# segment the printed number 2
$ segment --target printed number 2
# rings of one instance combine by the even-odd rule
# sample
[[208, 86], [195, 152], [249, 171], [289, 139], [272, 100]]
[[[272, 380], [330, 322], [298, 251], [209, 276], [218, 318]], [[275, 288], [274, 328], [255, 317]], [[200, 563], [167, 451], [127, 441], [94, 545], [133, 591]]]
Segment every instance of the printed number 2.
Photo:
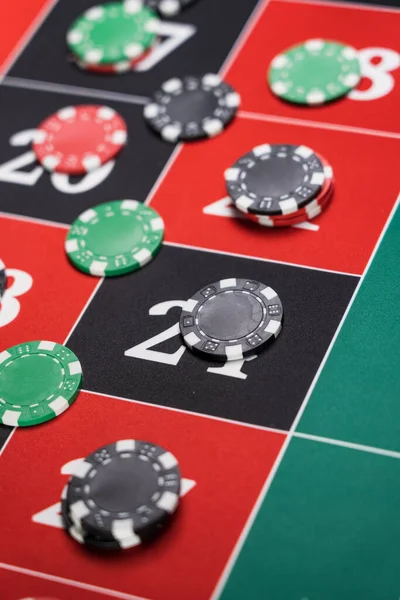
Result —
[[[175, 324], [158, 334], [132, 347], [125, 351], [125, 356], [159, 363], [174, 366], [178, 364], [187, 347], [183, 344], [172, 354], [150, 349], [154, 346], [180, 335], [179, 322]], [[210, 373], [232, 377], [239, 379], [246, 379], [248, 376], [241, 371], [244, 363], [257, 357], [253, 356], [242, 360], [232, 361], [227, 361], [220, 367], [210, 367], [206, 370]], [[183, 308], [186, 303], [185, 301], [175, 300], [177, 301], [167, 301], [157, 304], [150, 308], [149, 315], [165, 315], [171, 309], [176, 307]]]
[[[0, 165], [0, 181], [28, 186], [34, 186], [38, 181], [44, 172], [43, 166], [37, 165], [30, 171], [24, 171], [20, 170], [36, 163], [36, 158], [33, 151], [29, 151]], [[50, 174], [50, 180], [53, 186], [59, 191], [68, 194], [76, 194], [85, 192], [90, 190], [102, 183], [109, 175], [114, 167], [116, 161], [109, 161], [94, 171], [86, 175], [79, 181], [75, 183], [70, 182], [68, 175], [57, 173]], [[20, 131], [10, 138], [10, 144], [15, 147], [26, 146], [34, 141], [36, 133], [34, 129]]]

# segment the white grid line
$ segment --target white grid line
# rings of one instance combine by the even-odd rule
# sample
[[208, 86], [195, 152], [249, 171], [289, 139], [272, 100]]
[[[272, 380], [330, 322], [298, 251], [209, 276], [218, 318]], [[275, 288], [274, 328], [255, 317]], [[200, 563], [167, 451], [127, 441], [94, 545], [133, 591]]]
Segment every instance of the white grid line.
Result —
[[49, 574], [30, 569], [25, 568], [0, 562], [0, 568], [10, 571], [58, 583], [101, 594], [116, 598], [120, 600], [146, 600], [146, 598], [109, 589], [94, 585]]
[[326, 363], [342, 327], [351, 308], [362, 285], [380, 246], [388, 228], [393, 218], [400, 203], [400, 194], [399, 194], [384, 227], [383, 228], [374, 248], [367, 264], [343, 316], [322, 361], [301, 407], [292, 425], [289, 433], [293, 432], [296, 428], [303, 414], [310, 397], [315, 387], [321, 373]]
[[[298, 263], [276, 260], [259, 256], [254, 256], [203, 247], [168, 241], [163, 241], [163, 245], [195, 251], [214, 254], [221, 254], [221, 255], [276, 264], [310, 270], [333, 274], [359, 278], [361, 274], [333, 270], [320, 267], [298, 264]], [[23, 215], [19, 215], [12, 213], [7, 213], [0, 211], [0, 218], [6, 218], [12, 220], [18, 220], [29, 223], [61, 228], [67, 230], [71, 227], [69, 225], [53, 221], [44, 220], [39, 218]], [[148, 204], [152, 196], [151, 191], [145, 204]]]
[[[244, 44], [248, 36], [255, 26], [269, 0], [266, 0], [255, 7], [252, 13], [243, 28], [235, 43], [232, 47], [218, 73], [223, 77], [227, 65], [232, 63]], [[174, 149], [156, 181], [149, 193], [145, 201], [145, 204], [149, 205], [174, 164], [177, 160], [183, 148], [183, 144], [179, 142]]]
[[202, 419], [210, 420], [232, 425], [271, 433], [275, 433], [287, 436], [288, 431], [286, 430], [239, 421], [205, 413], [199, 413], [195, 411], [147, 402], [135, 399], [118, 396], [107, 393], [98, 392], [93, 390], [82, 389], [81, 392], [114, 400], [140, 405], [140, 406], [154, 408], [187, 415]]
[[243, 259], [253, 260], [292, 267], [300, 268], [310, 270], [333, 274], [360, 278], [361, 274], [338, 271], [312, 266], [302, 265], [297, 263], [275, 260], [271, 258], [258, 257], [254, 256], [244, 255], [237, 253], [189, 245], [167, 241], [163, 241], [164, 245], [207, 253], [218, 254], [235, 257]]
[[[390, 132], [381, 130], [377, 130], [353, 126], [344, 125], [336, 123], [321, 122], [304, 119], [300, 119], [275, 115], [266, 113], [256, 113], [249, 111], [240, 110], [237, 116], [240, 118], [278, 123], [285, 125], [289, 125], [344, 132], [349, 133], [394, 139], [400, 139], [400, 132]], [[278, 0], [282, 2], [287, 0]]]
[[10, 76], [6, 76], [3, 80], [3, 85], [9, 87], [54, 93], [87, 97], [91, 97], [102, 100], [107, 100], [132, 104], [137, 105], [145, 105], [149, 99], [145, 97], [110, 91], [111, 90], [101, 90], [93, 88], [87, 88], [80, 86], [76, 86], [23, 78], [19, 78]]
[[105, 278], [100, 278], [97, 283], [91, 294], [87, 300], [76, 320], [72, 326], [64, 341], [63, 345], [66, 345], [69, 339], [73, 333], [80, 322], [89, 306], [100, 288]]
[[270, 0], [262, 0], [255, 7], [231, 49], [221, 67], [219, 73], [222, 78], [224, 78], [227, 72], [252, 33], [269, 4]]
[[[86, 97], [91, 97], [102, 100], [108, 100], [114, 102], [126, 103], [138, 106], [143, 106], [150, 100], [146, 97], [127, 94], [105, 90], [102, 90], [36, 80], [5, 76], [2, 81], [2, 85], [7, 87], [45, 92], [56, 93]], [[324, 121], [315, 121], [307, 119], [297, 118], [278, 115], [267, 113], [259, 113], [251, 111], [239, 110], [236, 116], [237, 119], [257, 120], [278, 123], [285, 125], [304, 127], [309, 127], [323, 130], [340, 131], [348, 133], [393, 139], [400, 139], [400, 132], [394, 132], [367, 128]], [[172, 154], [184, 145], [179, 143], [175, 148]], [[283, 2], [291, 0], [274, 0]]]
[[366, 453], [379, 455], [396, 459], [400, 459], [400, 452], [370, 446], [351, 442], [304, 433], [294, 431], [292, 437], [314, 441], [319, 443], [337, 446]]
[[[68, 340], [79, 323], [100, 287], [104, 280], [104, 278], [100, 278], [92, 292], [74, 323], [72, 327], [67, 335], [64, 340], [63, 345], [66, 345]], [[6, 441], [0, 449], [0, 457], [2, 456], [6, 447], [7, 447], [15, 433], [18, 427], [14, 427], [7, 438]]]
[[67, 230], [71, 227], [69, 225], [53, 221], [45, 220], [40, 218], [32, 217], [25, 215], [20, 215], [12, 213], [7, 213], [0, 210], [0, 218], [5, 218], [7, 219], [21, 221], [34, 224], [38, 224], [51, 227], [65, 229], [63, 230]]
[[[202, 419], [210, 420], [232, 425], [269, 433], [274, 433], [287, 436], [290, 430], [281, 429], [244, 422], [204, 413], [199, 413], [194, 411], [152, 403], [130, 398], [108, 394], [91, 390], [82, 389], [81, 392], [110, 399], [139, 405], [144, 407], [148, 407], [187, 415]], [[344, 440], [295, 431], [292, 431], [292, 437], [306, 439], [324, 444], [335, 445], [362, 452], [391, 457], [396, 459], [400, 459], [400, 452], [389, 450], [383, 448], [355, 443]]]
[[323, 6], [333, 8], [339, 8], [350, 9], [374, 12], [390, 13], [398, 15], [400, 12], [398, 8], [387, 6], [383, 7], [375, 5], [371, 5], [360, 3], [342, 2], [319, 0], [273, 0], [277, 2], [282, 2], [296, 4], [304, 4], [312, 6]]

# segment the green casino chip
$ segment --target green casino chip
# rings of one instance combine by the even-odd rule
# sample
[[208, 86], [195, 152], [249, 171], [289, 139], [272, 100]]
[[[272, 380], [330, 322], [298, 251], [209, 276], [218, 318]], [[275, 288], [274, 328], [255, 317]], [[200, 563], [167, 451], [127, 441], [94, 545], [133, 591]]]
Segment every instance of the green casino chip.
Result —
[[78, 59], [92, 65], [116, 63], [122, 61], [132, 60], [140, 57], [155, 42], [156, 30], [158, 26], [158, 20], [155, 13], [143, 4], [143, 0], [125, 0], [125, 2], [114, 2], [92, 7], [77, 18], [68, 31], [67, 36], [67, 45]]
[[290, 102], [299, 104], [316, 105], [330, 101], [345, 95], [359, 83], [361, 76], [360, 63], [355, 49], [345, 44], [319, 39], [310, 39], [278, 55], [272, 60], [268, 74], [268, 80], [271, 90], [278, 96]]
[[98, 205], [84, 212], [74, 221], [66, 239], [65, 250], [71, 262], [80, 270], [86, 273], [97, 276], [113, 276], [120, 275], [134, 271], [148, 263], [155, 255], [161, 247], [164, 230], [164, 222], [155, 210], [142, 204], [135, 200], [118, 200]]
[[23, 343], [12, 347], [0, 353], [0, 422], [6, 425], [15, 426], [28, 426], [40, 424], [54, 418], [65, 411], [72, 403], [78, 395], [82, 381], [82, 370], [80, 362], [74, 353], [65, 346], [49, 341], [34, 341]]

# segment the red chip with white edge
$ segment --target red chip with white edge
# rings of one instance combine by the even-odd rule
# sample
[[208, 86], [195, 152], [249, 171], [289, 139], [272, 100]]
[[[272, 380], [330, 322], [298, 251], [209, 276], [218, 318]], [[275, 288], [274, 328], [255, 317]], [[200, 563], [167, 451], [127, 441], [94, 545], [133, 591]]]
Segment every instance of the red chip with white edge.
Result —
[[114, 157], [127, 142], [127, 127], [125, 121], [116, 111], [109, 107], [98, 105], [78, 105], [63, 108], [43, 121], [37, 129], [32, 147], [38, 161], [49, 171], [74, 175], [82, 174], [94, 170]]

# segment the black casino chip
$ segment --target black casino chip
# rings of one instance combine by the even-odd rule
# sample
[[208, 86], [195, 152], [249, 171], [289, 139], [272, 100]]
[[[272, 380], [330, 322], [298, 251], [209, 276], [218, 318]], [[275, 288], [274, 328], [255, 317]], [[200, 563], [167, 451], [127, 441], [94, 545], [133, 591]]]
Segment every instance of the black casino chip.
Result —
[[145, 0], [145, 4], [150, 8], [157, 11], [164, 17], [172, 17], [178, 15], [183, 10], [197, 0]]
[[74, 540], [81, 544], [97, 550], [111, 551], [120, 550], [121, 548], [120, 544], [110, 538], [106, 539], [103, 539], [99, 536], [91, 536], [81, 529], [74, 525], [71, 519], [69, 511], [69, 505], [66, 496], [67, 487], [64, 487], [61, 503], [61, 513], [63, 525], [65, 529]]
[[249, 152], [238, 159], [224, 174], [228, 193], [237, 208], [242, 212], [267, 216], [293, 213], [305, 205], [319, 193], [324, 182], [324, 167], [320, 159], [313, 150], [305, 146], [270, 144], [264, 144], [254, 148]]
[[234, 117], [240, 104], [240, 96], [233, 88], [221, 80], [220, 76], [213, 74], [206, 74], [200, 77], [188, 76], [181, 78], [173, 78], [163, 83], [160, 90], [155, 93], [153, 99], [144, 109], [144, 118], [151, 128], [161, 135], [164, 140], [175, 143], [179, 140], [189, 141], [219, 135]]
[[196, 353], [217, 360], [238, 360], [255, 353], [268, 343], [276, 338], [280, 332], [283, 315], [283, 308], [282, 303], [277, 294], [272, 288], [256, 281], [241, 279], [231, 278], [218, 281], [203, 288], [187, 301], [180, 318], [180, 331], [187, 346]]
[[85, 532], [83, 543], [92, 543], [94, 539], [111, 543], [110, 549], [114, 549], [113, 542], [120, 548], [130, 548], [151, 540], [163, 530], [179, 506], [181, 476], [177, 460], [170, 452], [155, 444], [129, 439], [116, 442], [98, 449], [82, 461], [67, 485], [66, 498], [69, 510], [69, 517], [75, 528], [72, 533]]
[[3, 261], [0, 258], [0, 298], [1, 298], [6, 288], [7, 280], [6, 269]]

